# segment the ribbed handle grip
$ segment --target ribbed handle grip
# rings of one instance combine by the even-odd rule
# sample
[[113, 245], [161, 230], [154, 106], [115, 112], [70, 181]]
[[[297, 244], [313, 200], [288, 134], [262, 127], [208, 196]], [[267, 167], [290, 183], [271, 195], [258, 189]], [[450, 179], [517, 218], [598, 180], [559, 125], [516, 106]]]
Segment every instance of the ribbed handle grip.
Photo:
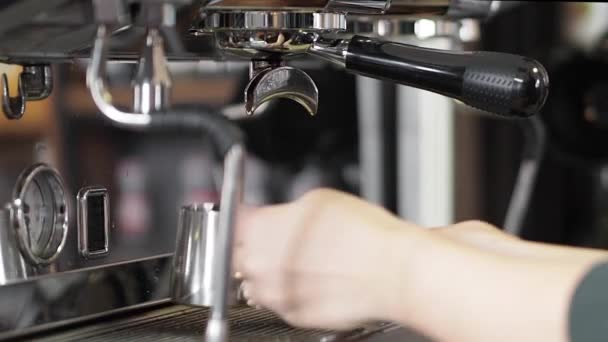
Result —
[[548, 94], [549, 84], [548, 77], [542, 65], [536, 61], [519, 56], [499, 53], [478, 52], [471, 55], [471, 59], [479, 63], [466, 68], [463, 77], [461, 100], [474, 107], [491, 112], [504, 115], [528, 116], [535, 114], [542, 108]]
[[538, 113], [544, 104], [548, 94], [549, 82], [547, 72], [539, 62], [525, 57], [510, 54], [487, 52], [455, 52], [438, 50], [375, 40], [355, 35], [349, 44], [346, 59], [346, 66], [348, 70], [376, 78], [384, 79], [449, 96], [479, 109], [502, 115], [514, 117], [526, 117]]

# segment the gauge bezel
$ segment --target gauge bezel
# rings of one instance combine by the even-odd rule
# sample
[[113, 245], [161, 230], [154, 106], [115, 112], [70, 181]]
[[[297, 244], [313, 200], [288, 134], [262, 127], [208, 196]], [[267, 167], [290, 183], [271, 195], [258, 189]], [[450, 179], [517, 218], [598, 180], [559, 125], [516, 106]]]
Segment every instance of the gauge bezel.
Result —
[[[64, 183], [58, 172], [46, 164], [35, 164], [23, 171], [19, 177], [14, 187], [12, 201], [10, 207], [10, 215], [11, 223], [15, 231], [20, 251], [27, 261], [36, 266], [47, 265], [56, 260], [65, 246], [68, 230], [69, 209], [67, 199]], [[27, 223], [25, 218], [24, 205], [23, 199], [30, 185], [32, 187], [34, 182], [47, 186], [52, 196], [51, 200], [53, 208], [52, 227], [48, 238], [41, 251], [34, 251], [29, 242], [29, 235]]]

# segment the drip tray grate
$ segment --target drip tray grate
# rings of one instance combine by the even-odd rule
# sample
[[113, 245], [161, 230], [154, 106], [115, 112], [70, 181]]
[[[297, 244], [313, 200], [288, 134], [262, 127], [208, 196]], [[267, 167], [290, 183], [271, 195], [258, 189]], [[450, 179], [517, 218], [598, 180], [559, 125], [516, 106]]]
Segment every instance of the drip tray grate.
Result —
[[[208, 318], [209, 309], [178, 306], [172, 306], [124, 318], [91, 324], [69, 330], [37, 337], [31, 340], [48, 342], [81, 341], [93, 342], [104, 341], [152, 341], [199, 342], [204, 340], [205, 323]], [[238, 307], [231, 310], [230, 322], [231, 330], [231, 340], [238, 341], [317, 341], [356, 340], [394, 328], [394, 325], [378, 324], [346, 333], [337, 333], [329, 331], [294, 328], [284, 322], [271, 312], [264, 310], [259, 310], [248, 307]]]

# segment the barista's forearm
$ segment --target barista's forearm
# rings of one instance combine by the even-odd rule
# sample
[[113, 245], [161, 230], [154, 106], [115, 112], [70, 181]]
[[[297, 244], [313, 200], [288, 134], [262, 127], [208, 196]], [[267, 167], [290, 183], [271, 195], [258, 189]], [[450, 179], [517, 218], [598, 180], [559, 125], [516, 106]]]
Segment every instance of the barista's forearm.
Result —
[[597, 259], [589, 257], [565, 264], [560, 260], [514, 257], [481, 251], [425, 231], [412, 234], [404, 233], [403, 240], [415, 239], [417, 243], [409, 243], [410, 249], [401, 251], [402, 273], [396, 276], [395, 281], [400, 284], [397, 304], [389, 310], [392, 319], [408, 325], [442, 341], [465, 341], [469, 342], [484, 341], [567, 341], [567, 314], [571, 296], [581, 277]]
[[563, 262], [585, 262], [591, 259], [608, 259], [608, 252], [604, 250], [553, 245], [544, 243], [533, 242], [520, 239], [497, 229], [484, 222], [472, 221], [461, 223], [438, 229], [432, 231], [459, 243], [463, 243], [487, 252], [516, 257], [550, 259], [560, 260]]
[[608, 258], [608, 252], [602, 250], [564, 246], [557, 246], [549, 244], [533, 242], [521, 240], [517, 240], [507, 241], [498, 241], [493, 245], [494, 251], [514, 256], [528, 258], [534, 258], [549, 259], [566, 263], [575, 263], [586, 262], [590, 260], [600, 260]]

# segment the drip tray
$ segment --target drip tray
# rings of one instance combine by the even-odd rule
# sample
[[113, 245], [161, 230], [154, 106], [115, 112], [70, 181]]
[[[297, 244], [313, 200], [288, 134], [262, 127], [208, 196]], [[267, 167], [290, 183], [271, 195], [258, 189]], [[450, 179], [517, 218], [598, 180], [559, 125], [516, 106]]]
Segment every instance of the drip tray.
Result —
[[[172, 306], [124, 318], [94, 323], [69, 330], [37, 336], [29, 341], [85, 341], [89, 342], [100, 341], [156, 341], [197, 342], [204, 341], [205, 322], [208, 318], [209, 310], [204, 308], [193, 308], [181, 306]], [[328, 331], [295, 328], [287, 324], [271, 312], [247, 307], [238, 307], [231, 310], [230, 324], [231, 328], [231, 340], [238, 341], [320, 341], [327, 342], [331, 341], [358, 340], [377, 334], [398, 328], [391, 324], [376, 324], [352, 331], [339, 333]]]

